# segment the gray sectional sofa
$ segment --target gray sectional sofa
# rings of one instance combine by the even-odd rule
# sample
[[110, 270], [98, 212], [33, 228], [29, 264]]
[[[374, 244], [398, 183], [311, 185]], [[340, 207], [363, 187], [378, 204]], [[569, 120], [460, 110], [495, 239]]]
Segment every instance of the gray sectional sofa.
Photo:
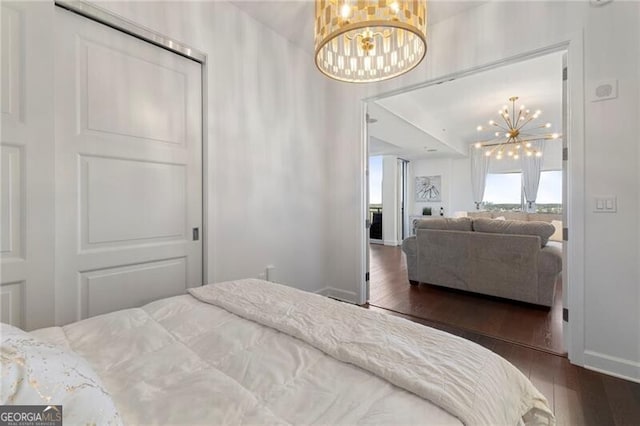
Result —
[[411, 284], [425, 283], [510, 299], [549, 307], [553, 305], [556, 285], [562, 270], [562, 251], [556, 246], [547, 245], [548, 238], [554, 233], [554, 226], [545, 222], [489, 219], [464, 217], [456, 219], [449, 218], [421, 220], [417, 223], [416, 235], [403, 240], [402, 249], [406, 255], [408, 276]]

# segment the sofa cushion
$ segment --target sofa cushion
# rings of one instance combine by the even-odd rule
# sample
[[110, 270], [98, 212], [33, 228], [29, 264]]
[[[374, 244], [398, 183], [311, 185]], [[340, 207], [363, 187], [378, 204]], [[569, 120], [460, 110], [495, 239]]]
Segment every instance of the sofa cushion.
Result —
[[475, 211], [471, 212], [468, 212], [467, 216], [473, 218], [473, 219], [478, 218], [492, 218], [493, 216], [492, 212], [488, 211]]
[[507, 220], [501, 221], [480, 218], [473, 220], [473, 230], [477, 232], [524, 235], [535, 235], [540, 237], [542, 248], [546, 245], [550, 236], [554, 233], [555, 229], [550, 223], [533, 221], [532, 222], [513, 220]]
[[468, 217], [463, 217], [461, 218], [445, 218], [429, 219], [417, 220], [415, 228], [418, 229], [446, 230], [459, 231], [472, 231], [472, 219]]

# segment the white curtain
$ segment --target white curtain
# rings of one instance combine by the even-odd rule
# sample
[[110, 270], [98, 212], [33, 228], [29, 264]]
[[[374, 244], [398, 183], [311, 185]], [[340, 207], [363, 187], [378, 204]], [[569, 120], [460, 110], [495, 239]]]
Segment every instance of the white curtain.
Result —
[[480, 209], [484, 194], [489, 165], [489, 157], [485, 155], [485, 149], [478, 149], [474, 147], [470, 147], [471, 153], [471, 179], [473, 200], [476, 205], [476, 209]]
[[[542, 156], [539, 157], [534, 155], [531, 156], [521, 155], [521, 162], [523, 174], [523, 188], [528, 212], [535, 212], [535, 203], [538, 191], [542, 165]], [[544, 140], [531, 141], [531, 150], [542, 153], [544, 149]]]

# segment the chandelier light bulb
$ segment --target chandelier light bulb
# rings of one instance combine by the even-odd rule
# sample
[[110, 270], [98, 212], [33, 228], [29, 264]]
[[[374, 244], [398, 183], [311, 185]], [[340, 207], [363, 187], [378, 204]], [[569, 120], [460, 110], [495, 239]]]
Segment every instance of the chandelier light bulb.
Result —
[[531, 143], [527, 142], [525, 146], [528, 148], [530, 148], [532, 146]]
[[485, 156], [489, 157], [490, 155], [491, 157], [491, 152], [490, 151], [486, 151], [485, 154]]
[[478, 142], [473, 146], [478, 149], [482, 147], [482, 144], [479, 142]]
[[489, 123], [489, 125], [495, 125], [495, 121], [493, 120], [491, 120], [487, 123]]
[[527, 151], [526, 154], [526, 155], [530, 157], [531, 156], [533, 155], [531, 151]]
[[557, 133], [553, 133], [552, 135], [552, 139], [557, 139], [559, 136], [559, 134]]
[[398, 13], [400, 9], [400, 8], [397, 2], [394, 2], [390, 4], [390, 8], [394, 13]]
[[541, 157], [542, 155], [542, 153], [540, 152], [536, 152], [535, 155], [537, 157]]
[[517, 160], [518, 158], [519, 160], [519, 154], [518, 156], [517, 154], [512, 157]]
[[349, 4], [345, 2], [341, 7], [340, 10], [340, 14], [343, 19], [347, 19], [350, 16], [351, 12], [351, 8]]
[[545, 128], [550, 128], [551, 127], [551, 123], [546, 123], [545, 126]]
[[478, 126], [477, 129], [477, 131], [482, 131], [483, 130], [482, 126]]

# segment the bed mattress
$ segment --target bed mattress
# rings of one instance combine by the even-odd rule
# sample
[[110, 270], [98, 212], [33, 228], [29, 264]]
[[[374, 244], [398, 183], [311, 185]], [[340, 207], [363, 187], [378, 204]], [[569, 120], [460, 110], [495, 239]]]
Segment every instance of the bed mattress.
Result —
[[[31, 332], [38, 337], [68, 347], [88, 360], [110, 392], [124, 424], [351, 424], [360, 423], [461, 425], [460, 415], [441, 408], [442, 404], [410, 392], [411, 386], [398, 387], [367, 366], [341, 360], [327, 354], [328, 350], [291, 333], [286, 333], [227, 308], [203, 301], [203, 292], [198, 299], [190, 294], [153, 302], [141, 308], [124, 310], [88, 319], [62, 327], [55, 327]], [[456, 372], [466, 360], [443, 360]], [[345, 305], [311, 294], [313, 302]], [[411, 359], [398, 361], [399, 369], [411, 371]], [[374, 364], [384, 365], [375, 359], [376, 350], [372, 347], [371, 356]], [[283, 304], [275, 307], [277, 317], [279, 309], [292, 310]], [[435, 383], [435, 387], [446, 387], [446, 383]], [[238, 295], [243, 301], [251, 298]], [[415, 381], [422, 380], [417, 372]], [[453, 395], [460, 390], [450, 389]], [[495, 383], [486, 386], [501, 386]]]

